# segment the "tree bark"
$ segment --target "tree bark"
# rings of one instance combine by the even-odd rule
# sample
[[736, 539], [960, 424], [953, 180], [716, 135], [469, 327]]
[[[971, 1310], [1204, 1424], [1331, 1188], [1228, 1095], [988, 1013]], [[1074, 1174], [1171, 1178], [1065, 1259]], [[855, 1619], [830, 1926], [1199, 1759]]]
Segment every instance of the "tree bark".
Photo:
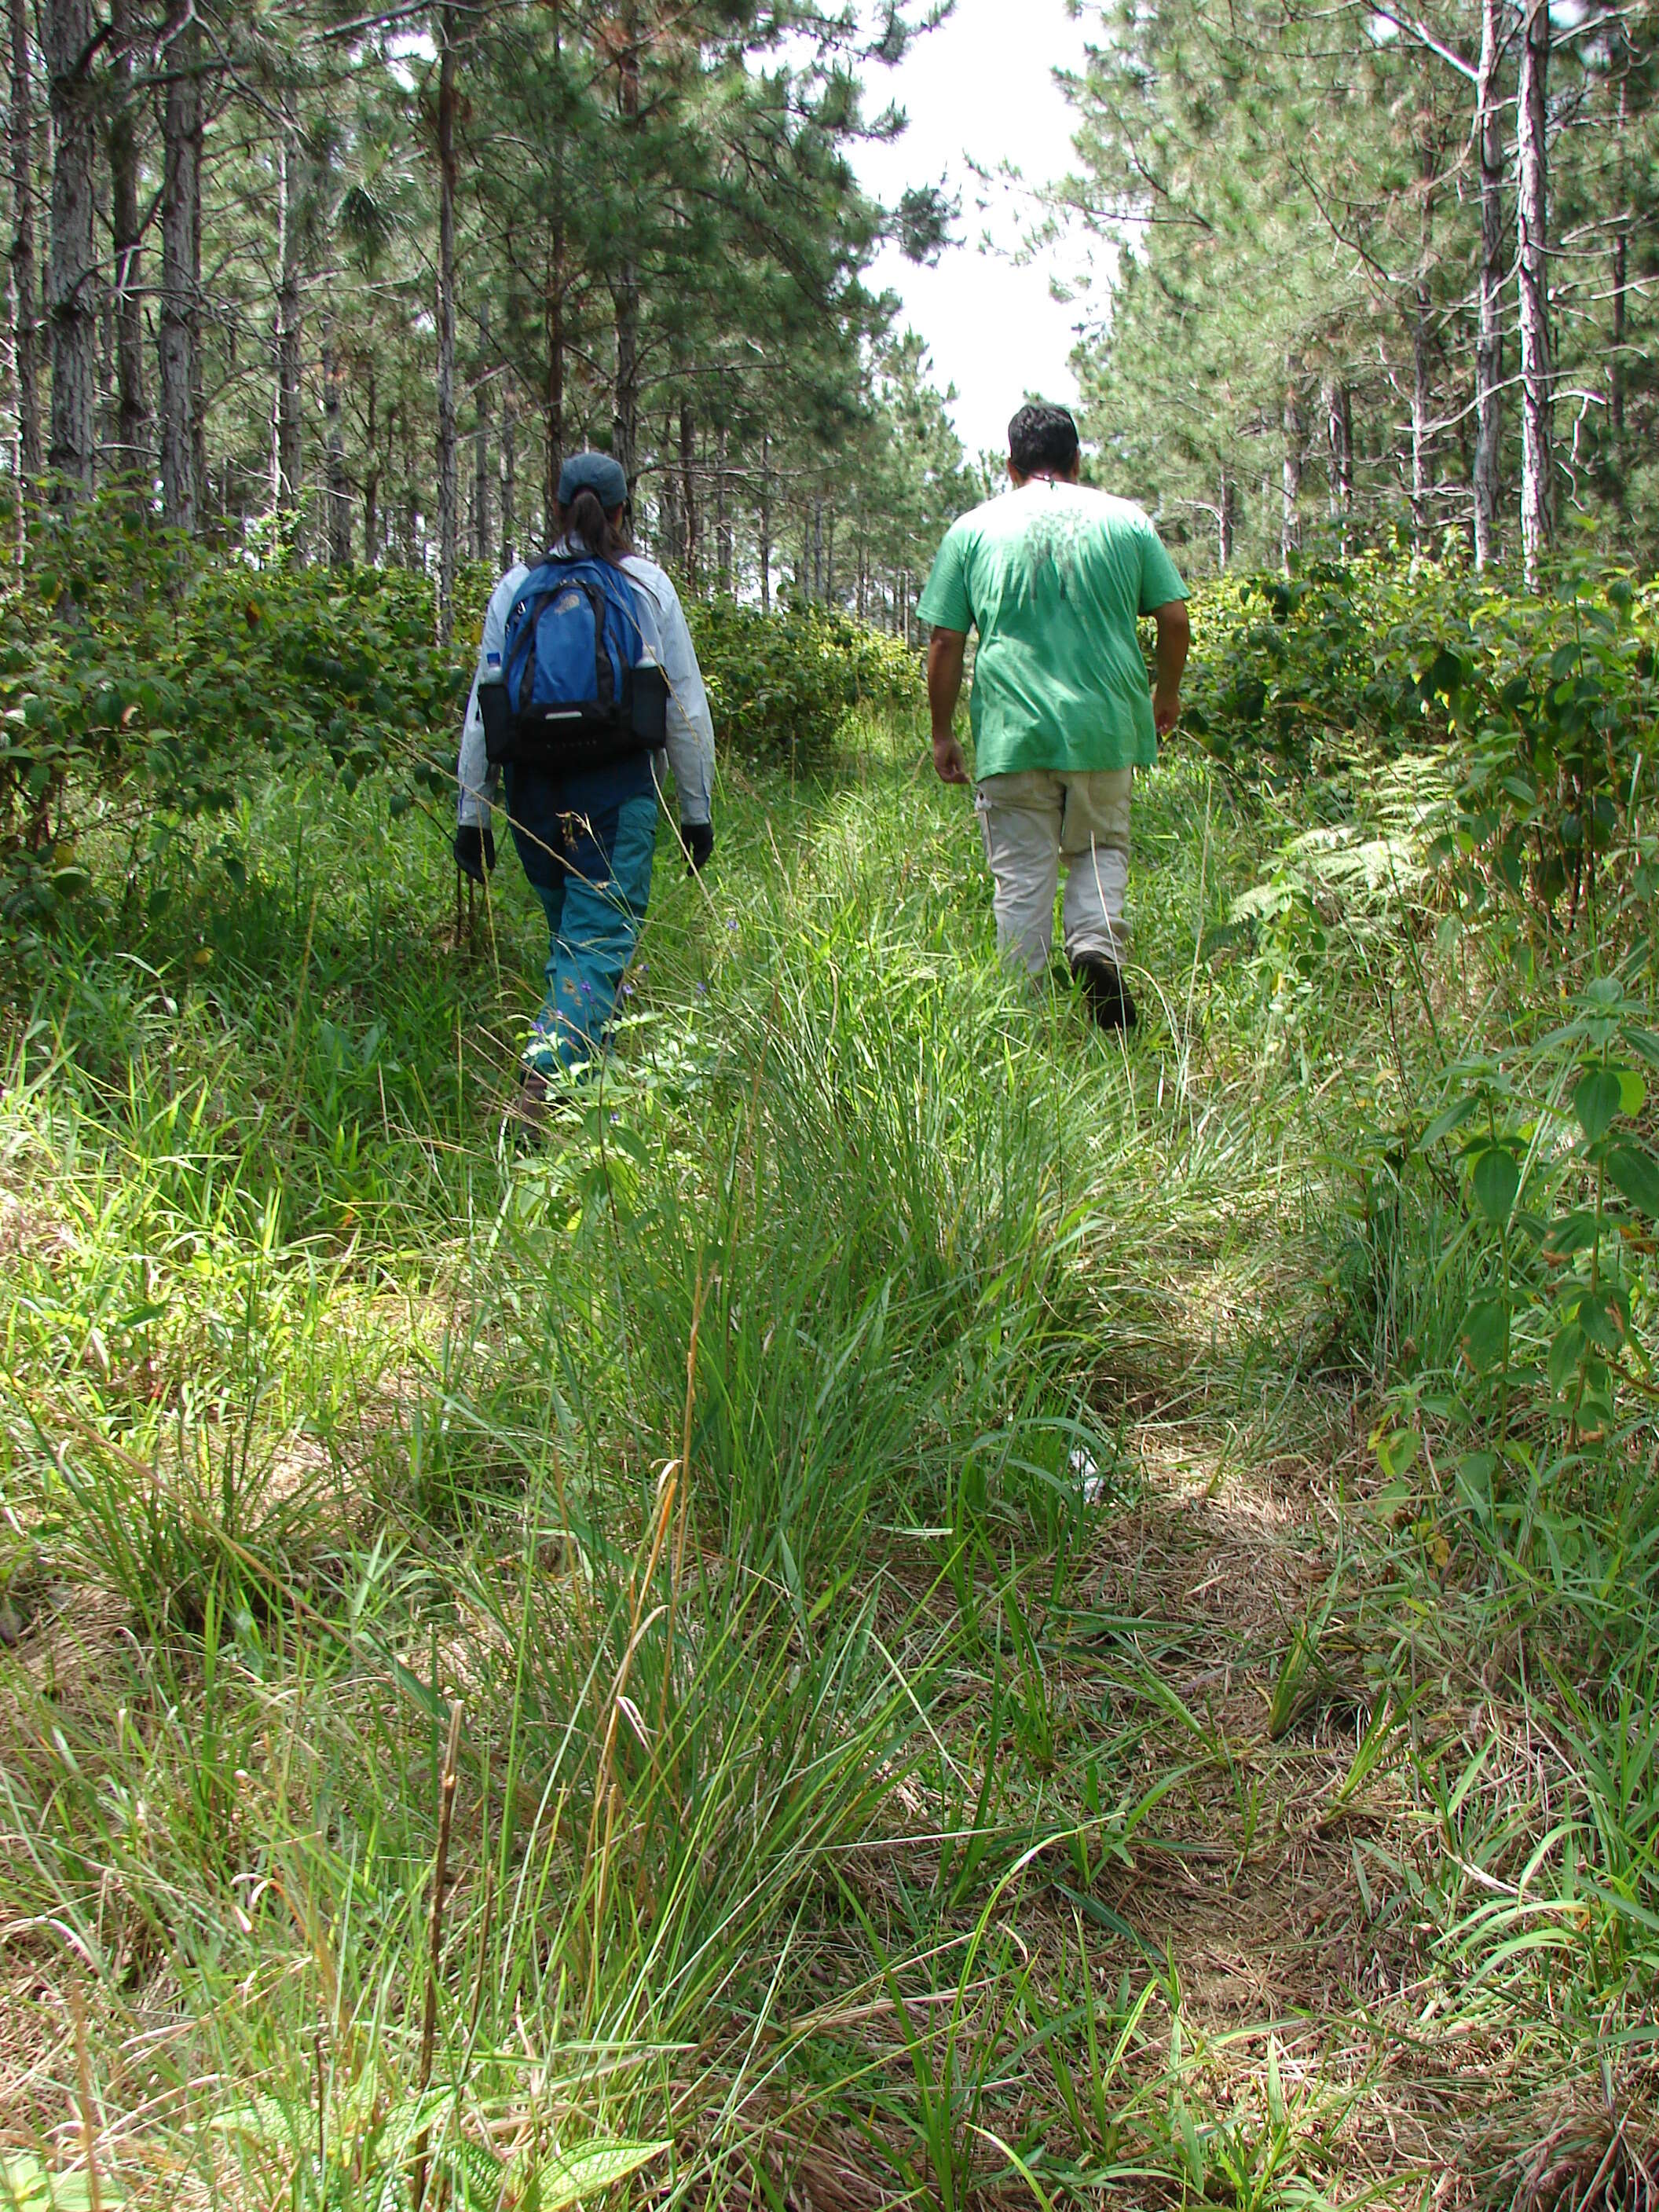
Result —
[[34, 126], [27, 0], [10, 0], [10, 78], [9, 149], [12, 192], [13, 236], [10, 248], [19, 422], [19, 466], [25, 491], [37, 484], [43, 471], [42, 429], [39, 383], [39, 279], [36, 256], [34, 203]]
[[48, 460], [59, 483], [57, 495], [72, 501], [90, 494], [94, 485], [97, 263], [94, 232], [95, 124], [91, 65], [94, 28], [89, 0], [47, 0], [42, 18], [53, 137], [52, 222], [48, 288], [52, 375], [52, 427]]
[[659, 511], [662, 554], [668, 564], [683, 570], [686, 558], [686, 544], [682, 526], [679, 477], [672, 458], [673, 427], [672, 418], [665, 421], [659, 447], [661, 455]]
[[[615, 372], [612, 419], [612, 451], [623, 469], [631, 490], [636, 464], [639, 398], [639, 340], [640, 278], [636, 258], [626, 250], [611, 285], [615, 323]], [[618, 67], [618, 109], [625, 137], [638, 130], [641, 105], [639, 13], [632, 0], [622, 10], [623, 42]]]
[[1538, 587], [1543, 560], [1554, 537], [1555, 495], [1552, 422], [1553, 376], [1548, 307], [1547, 96], [1552, 31], [1547, 0], [1525, 0], [1525, 22], [1517, 98], [1517, 185], [1519, 313], [1522, 428], [1522, 532], [1526, 580], [1529, 590]]
[[1619, 39], [1621, 69], [1618, 88], [1615, 126], [1615, 186], [1620, 198], [1612, 246], [1612, 323], [1608, 374], [1609, 425], [1615, 443], [1622, 441], [1626, 425], [1626, 381], [1624, 352], [1627, 340], [1627, 321], [1631, 217], [1626, 167], [1626, 137], [1628, 122], [1628, 82], [1632, 58], [1628, 30], [1621, 26]]
[[149, 415], [144, 386], [139, 181], [137, 121], [131, 84], [131, 57], [135, 34], [130, 0], [112, 0], [111, 94], [106, 143], [112, 187], [112, 228], [116, 349], [117, 441], [119, 469], [148, 477], [150, 465]]
[[293, 544], [295, 553], [303, 557], [303, 526], [300, 514], [303, 477], [302, 356], [303, 353], [301, 163], [296, 97], [291, 88], [284, 90], [282, 101], [283, 127], [278, 144], [279, 269], [276, 320], [273, 504], [276, 513], [293, 519]]
[[380, 552], [378, 502], [380, 468], [377, 428], [378, 384], [372, 354], [366, 362], [366, 409], [365, 437], [366, 462], [363, 483], [363, 536], [365, 564], [376, 565]]
[[684, 547], [684, 566], [686, 580], [694, 592], [698, 586], [701, 566], [701, 529], [696, 491], [696, 422], [692, 399], [683, 392], [679, 405], [678, 430], [680, 486]]
[[716, 445], [715, 516], [715, 556], [718, 586], [721, 592], [728, 593], [732, 591], [734, 553], [733, 534], [729, 511], [726, 478], [728, 445], [726, 428], [721, 427]]
[[1330, 504], [1332, 518], [1337, 527], [1340, 549], [1344, 559], [1351, 554], [1354, 481], [1354, 464], [1351, 394], [1344, 379], [1334, 374], [1325, 380], [1325, 407], [1330, 461]]
[[342, 366], [336, 344], [333, 310], [330, 307], [324, 313], [320, 350], [325, 421], [326, 522], [325, 532], [327, 558], [333, 568], [349, 566], [351, 559], [351, 510], [344, 450]]
[[1501, 117], [1500, 73], [1504, 42], [1499, 0], [1482, 0], [1482, 35], [1477, 70], [1474, 130], [1480, 170], [1480, 246], [1475, 367], [1478, 433], [1474, 468], [1475, 565], [1483, 570], [1498, 557], [1500, 549], [1503, 348], [1504, 222], [1502, 194], [1504, 154]]
[[771, 566], [772, 556], [771, 526], [771, 484], [769, 464], [769, 434], [763, 433], [762, 474], [758, 514], [758, 559], [762, 612], [769, 614], [771, 608]]
[[453, 0], [447, 0], [439, 11], [441, 49], [437, 119], [439, 167], [438, 356], [437, 374], [439, 554], [437, 600], [437, 630], [440, 645], [447, 646], [451, 637], [458, 538], [458, 484], [455, 390], [455, 268], [454, 205], [457, 179], [455, 129], [457, 102], [457, 18]]
[[487, 301], [479, 311], [479, 375], [476, 388], [474, 412], [474, 464], [472, 550], [474, 561], [483, 566], [490, 557], [493, 539], [490, 467], [492, 457], [490, 435], [494, 388], [489, 352], [489, 319]]
[[1431, 307], [1425, 287], [1418, 287], [1412, 320], [1413, 377], [1411, 417], [1412, 517], [1413, 550], [1420, 555], [1428, 550], [1432, 532], [1432, 363], [1431, 327]]
[[1304, 367], [1300, 355], [1293, 351], [1286, 356], [1282, 423], [1284, 442], [1282, 481], [1281, 561], [1287, 571], [1301, 544], [1300, 498], [1307, 430], [1303, 412], [1302, 384]]
[[503, 573], [515, 563], [517, 556], [516, 476], [516, 408], [512, 387], [508, 386], [503, 392], [501, 415], [501, 540], [500, 562]]
[[191, 0], [168, 0], [162, 49], [165, 84], [163, 104], [162, 265], [159, 336], [161, 477], [164, 520], [170, 525], [193, 534], [198, 526], [200, 501], [200, 178], [203, 128], [199, 69], [200, 34]]
[[550, 519], [556, 504], [558, 483], [564, 455], [565, 331], [564, 326], [565, 278], [563, 225], [556, 219], [550, 245], [544, 299], [545, 363], [544, 404], [545, 470], [544, 508]]
[[1218, 573], [1225, 574], [1233, 558], [1237, 511], [1236, 487], [1224, 464], [1219, 472], [1217, 513]]

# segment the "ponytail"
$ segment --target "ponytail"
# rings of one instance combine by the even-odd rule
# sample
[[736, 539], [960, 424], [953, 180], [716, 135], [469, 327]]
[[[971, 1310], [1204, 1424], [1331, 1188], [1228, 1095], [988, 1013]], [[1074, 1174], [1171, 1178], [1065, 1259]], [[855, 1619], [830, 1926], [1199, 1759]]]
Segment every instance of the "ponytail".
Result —
[[557, 505], [556, 518], [562, 536], [580, 540], [589, 555], [614, 565], [619, 564], [623, 556], [632, 550], [626, 527], [611, 524], [598, 493], [591, 486], [584, 485], [576, 492], [568, 505]]

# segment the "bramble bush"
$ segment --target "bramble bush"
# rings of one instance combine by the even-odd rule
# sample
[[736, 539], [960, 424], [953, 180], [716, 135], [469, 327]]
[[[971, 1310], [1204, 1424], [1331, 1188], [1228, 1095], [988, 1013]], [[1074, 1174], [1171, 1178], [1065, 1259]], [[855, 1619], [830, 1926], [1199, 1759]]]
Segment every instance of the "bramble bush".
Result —
[[264, 564], [196, 547], [137, 514], [125, 494], [112, 492], [76, 514], [38, 525], [23, 584], [0, 600], [0, 914], [13, 922], [43, 917], [87, 885], [74, 854], [75, 838], [94, 813], [128, 805], [159, 819], [190, 818], [226, 808], [275, 766], [330, 762], [348, 789], [372, 771], [395, 772], [394, 811], [407, 805], [412, 789], [444, 785], [471, 653], [464, 641], [447, 655], [434, 647], [431, 586], [410, 571], [307, 568], [278, 559]]
[[1453, 1512], [1480, 1548], [1513, 1562], [1578, 1556], [1591, 1540], [1584, 1498], [1628, 1474], [1654, 1392], [1652, 1346], [1659, 1303], [1659, 1129], [1650, 1100], [1659, 1066], [1653, 1012], [1653, 900], [1659, 884], [1655, 749], [1659, 709], [1659, 588], [1586, 558], [1570, 559], [1540, 596], [1449, 568], [1372, 558], [1221, 584], [1201, 596], [1191, 733], [1240, 787], [1291, 777], [1315, 789], [1326, 824], [1295, 837], [1218, 938], [1246, 936], [1281, 1047], [1312, 1062], [1342, 1034], [1331, 997], [1369, 971], [1417, 1016], [1415, 1053], [1395, 1031], [1396, 1107], [1356, 1142], [1358, 1284], [1380, 1334], [1376, 1366], [1388, 1380], [1376, 1443], [1386, 1474], [1402, 1481], [1431, 1433], [1450, 1460]]
[[[163, 825], [228, 809], [274, 769], [331, 764], [348, 793], [371, 773], [392, 777], [392, 813], [402, 813], [416, 792], [447, 789], [477, 628], [463, 617], [450, 653], [436, 648], [431, 581], [411, 570], [305, 567], [276, 550], [263, 561], [192, 544], [138, 512], [125, 488], [115, 488], [77, 512], [37, 520], [23, 583], [0, 597], [0, 921], [39, 921], [89, 886], [75, 848], [88, 822], [123, 812]], [[767, 615], [726, 599], [689, 607], [719, 738], [757, 758], [820, 762], [851, 710], [910, 709], [922, 696], [918, 666], [900, 643], [832, 611], [816, 608]], [[469, 569], [459, 597], [481, 605], [491, 579]]]
[[909, 712], [924, 696], [919, 665], [902, 642], [836, 611], [817, 606], [766, 613], [725, 597], [689, 605], [688, 613], [719, 738], [752, 757], [803, 764], [823, 760], [848, 714], [859, 708]]
[[1571, 920], [1595, 893], [1598, 855], [1629, 848], [1638, 783], [1659, 711], [1659, 585], [1639, 586], [1629, 573], [1584, 557], [1567, 561], [1554, 587], [1539, 596], [1521, 592], [1509, 576], [1480, 576], [1459, 567], [1366, 555], [1350, 563], [1316, 562], [1297, 574], [1225, 579], [1198, 595], [1198, 648], [1183, 726], [1232, 778], [1354, 776], [1403, 754], [1443, 747], [1455, 799], [1437, 858], [1458, 864], [1463, 896], [1488, 905], [1501, 894], [1529, 902], [1539, 920], [1553, 920], [1564, 897]]

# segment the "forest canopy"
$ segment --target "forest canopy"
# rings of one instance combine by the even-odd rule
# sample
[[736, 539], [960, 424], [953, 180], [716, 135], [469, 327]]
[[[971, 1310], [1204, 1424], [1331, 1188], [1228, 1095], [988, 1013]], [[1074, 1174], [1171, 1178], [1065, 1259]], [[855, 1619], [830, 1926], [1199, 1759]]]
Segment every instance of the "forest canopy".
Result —
[[1113, 487], [1147, 500], [1185, 558], [1217, 568], [1378, 542], [1491, 562], [1519, 552], [1534, 579], [1560, 527], [1575, 515], [1595, 521], [1607, 543], [1651, 562], [1659, 543], [1654, 320], [1659, 259], [1659, 11], [1650, 4], [1589, 7], [1538, 0], [1425, 0], [1422, 7], [1278, 0], [1159, 0], [1101, 9], [1085, 69], [1070, 84], [1079, 121], [1077, 172], [1058, 198], [1066, 214], [1121, 252], [1103, 332], [1080, 355], [1090, 425]]
[[392, 563], [431, 572], [447, 638], [460, 563], [497, 563], [544, 541], [561, 457], [587, 444], [614, 451], [631, 475], [640, 536], [693, 586], [735, 586], [769, 606], [785, 569], [795, 600], [837, 600], [901, 629], [939, 522], [966, 501], [962, 457], [919, 341], [895, 329], [896, 301], [863, 281], [884, 240], [924, 260], [945, 243], [951, 210], [938, 189], [916, 186], [885, 209], [860, 187], [850, 155], [860, 140], [892, 137], [904, 118], [870, 97], [929, 20], [887, 5], [871, 25], [799, 0], [453, 0], [367, 9], [335, 0], [232, 7], [223, 0], [14, 1], [10, 12], [9, 349], [1, 405], [12, 478], [62, 507], [125, 477], [183, 533], [338, 565]]

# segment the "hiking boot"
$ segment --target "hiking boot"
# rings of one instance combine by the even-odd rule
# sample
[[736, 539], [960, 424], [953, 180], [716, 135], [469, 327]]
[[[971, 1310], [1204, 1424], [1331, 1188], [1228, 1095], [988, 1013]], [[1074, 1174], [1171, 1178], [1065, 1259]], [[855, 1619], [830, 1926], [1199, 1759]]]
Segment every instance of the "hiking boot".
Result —
[[1073, 975], [1081, 987], [1094, 1022], [1103, 1029], [1127, 1030], [1137, 1025], [1137, 1009], [1117, 966], [1099, 955], [1083, 955], [1071, 963]]
[[528, 1139], [542, 1133], [549, 1120], [554, 1085], [547, 1073], [526, 1066], [521, 1069], [517, 1090], [504, 1109], [503, 1135]]

